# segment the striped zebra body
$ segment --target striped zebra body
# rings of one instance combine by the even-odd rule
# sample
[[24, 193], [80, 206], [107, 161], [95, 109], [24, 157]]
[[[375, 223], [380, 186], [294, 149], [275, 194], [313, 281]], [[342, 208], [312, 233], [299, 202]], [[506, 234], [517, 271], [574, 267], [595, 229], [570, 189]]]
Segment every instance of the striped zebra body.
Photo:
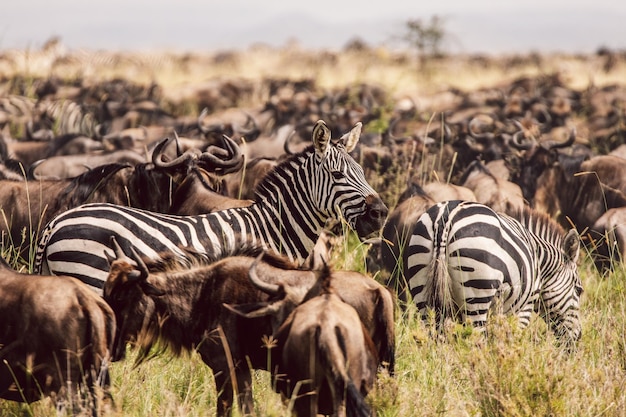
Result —
[[579, 242], [576, 232], [572, 229], [566, 236], [557, 224], [544, 215], [526, 210], [517, 218], [495, 212], [485, 205], [463, 201], [448, 201], [433, 206], [418, 219], [412, 233], [404, 258], [408, 287], [414, 302], [424, 317], [431, 307], [440, 318], [450, 317], [470, 322], [482, 331], [490, 313], [495, 309], [501, 313], [517, 315], [521, 327], [527, 326], [533, 311], [539, 313], [559, 336], [576, 341], [580, 336], [579, 304], [582, 288], [577, 269]]
[[48, 123], [50, 128], [54, 130], [57, 136], [68, 134], [81, 134], [93, 138], [99, 137], [100, 131], [100, 126], [94, 115], [85, 109], [82, 105], [70, 100], [58, 99], [60, 100], [43, 100], [37, 103], [37, 108], [40, 113], [40, 117]]
[[199, 252], [213, 255], [229, 251], [244, 244], [259, 245], [286, 255], [292, 260], [304, 262], [328, 220], [345, 220], [363, 239], [379, 232], [388, 209], [365, 179], [362, 168], [347, 152], [355, 145], [360, 133], [360, 124], [345, 138], [346, 143], [330, 141], [330, 132], [323, 122], [318, 122], [314, 131], [314, 146], [282, 162], [257, 186], [255, 203], [250, 206], [230, 209], [196, 216], [179, 216], [162, 214], [110, 204], [94, 204], [84, 205], [60, 214], [49, 223], [43, 232], [37, 251], [35, 269], [41, 272], [74, 276], [101, 290], [108, 273], [109, 267], [104, 251], [112, 252], [110, 239], [113, 235], [121, 245], [131, 244], [140, 254], [156, 260], [161, 252], [174, 251], [181, 254], [179, 247], [192, 247]]

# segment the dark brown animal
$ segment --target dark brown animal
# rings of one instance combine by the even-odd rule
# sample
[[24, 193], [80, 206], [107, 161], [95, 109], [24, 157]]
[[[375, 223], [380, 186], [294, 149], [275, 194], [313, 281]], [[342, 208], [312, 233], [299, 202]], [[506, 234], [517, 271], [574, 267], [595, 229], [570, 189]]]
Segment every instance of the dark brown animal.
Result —
[[619, 207], [607, 210], [604, 214], [597, 219], [589, 232], [592, 241], [591, 246], [592, 252], [596, 266], [603, 272], [610, 271], [617, 265], [626, 261], [626, 207]]
[[[68, 401], [80, 410], [91, 410], [93, 415], [99, 415], [102, 405], [100, 388], [107, 397], [109, 383], [108, 366], [116, 328], [115, 316], [108, 304], [87, 286], [73, 278], [61, 276], [45, 276], [22, 274], [13, 270], [4, 260], [0, 259], [0, 342], [0, 398], [30, 403], [54, 394], [59, 401]], [[80, 393], [86, 394], [85, 398], [80, 398]]]
[[121, 151], [68, 155], [55, 155], [39, 161], [34, 162], [29, 169], [33, 177], [40, 179], [54, 179], [73, 178], [82, 174], [89, 170], [100, 166], [114, 163], [127, 164], [133, 166], [138, 164], [147, 162], [145, 156], [131, 150], [119, 150]]
[[[145, 359], [158, 340], [175, 354], [196, 349], [204, 361], [213, 371], [218, 393], [217, 416], [230, 415], [235, 390], [243, 414], [252, 414], [251, 369], [268, 369], [268, 353], [262, 342], [273, 334], [272, 322], [266, 318], [248, 320], [232, 313], [223, 304], [248, 304], [255, 306], [268, 301], [269, 296], [254, 286], [248, 278], [248, 271], [261, 249], [243, 249], [241, 254], [220, 259], [207, 259], [188, 251], [187, 260], [170, 256], [160, 262], [143, 263], [143, 259], [133, 255], [134, 261], [128, 258], [115, 243], [117, 260], [112, 260], [110, 273], [104, 288], [104, 298], [111, 304], [118, 320], [118, 331], [114, 359], [122, 359], [127, 341], [136, 341], [140, 348], [139, 362]], [[377, 348], [379, 360], [394, 372], [394, 301], [390, 292], [372, 279], [356, 272], [334, 271], [336, 293], [356, 309]], [[300, 296], [299, 303], [317, 282], [316, 271], [297, 269], [296, 265], [281, 257], [265, 253], [257, 268], [258, 273], [269, 285], [277, 283], [293, 288]]]
[[39, 231], [56, 215], [71, 208], [90, 202], [106, 202], [161, 212], [169, 212], [172, 194], [176, 193], [176, 188], [195, 167], [205, 167], [214, 171], [225, 172], [239, 168], [242, 160], [235, 143], [225, 139], [226, 149], [212, 148], [210, 152], [188, 151], [169, 161], [162, 161], [161, 156], [163, 149], [173, 140], [165, 139], [159, 143], [152, 155], [152, 162], [139, 164], [132, 166], [121, 164], [111, 164], [100, 166], [74, 178], [55, 180], [40, 180], [22, 181], [0, 180], [0, 208], [2, 212], [0, 223], [0, 231], [8, 237], [12, 245], [18, 248], [23, 256], [33, 249], [31, 243], [39, 239]]
[[[411, 182], [400, 198], [396, 206], [389, 215], [382, 230], [382, 240], [379, 244], [373, 245], [368, 252], [368, 271], [379, 271], [383, 282], [388, 281], [390, 277], [403, 273], [398, 269], [401, 265], [400, 261], [404, 249], [408, 244], [408, 239], [413, 226], [421, 214], [436, 203], [417, 183]], [[396, 291], [402, 300], [406, 299], [402, 291]]]
[[300, 417], [313, 417], [318, 414], [344, 416], [372, 416], [371, 412], [364, 398], [374, 385], [377, 369], [377, 353], [373, 343], [354, 308], [344, 302], [333, 290], [331, 280], [332, 273], [328, 267], [323, 268], [316, 284], [320, 290], [306, 296], [304, 301], [298, 305], [300, 294], [288, 286], [273, 288], [256, 275], [256, 260], [251, 266], [249, 273], [250, 280], [261, 289], [268, 290], [272, 296], [281, 293], [281, 297], [251, 312], [246, 305], [241, 311], [238, 306], [227, 306], [234, 312], [250, 319], [269, 316], [273, 319], [274, 334], [277, 344], [275, 355], [278, 362], [273, 373], [274, 389], [286, 398], [294, 401], [294, 413]]
[[172, 198], [172, 202], [168, 212], [172, 214], [183, 215], [197, 215], [205, 213], [209, 213], [235, 207], [247, 207], [254, 203], [254, 201], [230, 197], [219, 193], [216, 189], [219, 185], [216, 179], [211, 177], [205, 170], [198, 168], [194, 168], [178, 186]]
[[581, 234], [589, 228], [609, 209], [626, 205], [626, 166], [623, 159], [609, 155], [589, 157], [587, 152], [571, 155], [557, 150], [572, 147], [576, 138], [575, 130], [571, 132], [566, 141], [533, 144], [525, 148], [512, 180], [519, 185], [531, 207], [555, 217], [565, 227], [570, 227], [573, 223]]

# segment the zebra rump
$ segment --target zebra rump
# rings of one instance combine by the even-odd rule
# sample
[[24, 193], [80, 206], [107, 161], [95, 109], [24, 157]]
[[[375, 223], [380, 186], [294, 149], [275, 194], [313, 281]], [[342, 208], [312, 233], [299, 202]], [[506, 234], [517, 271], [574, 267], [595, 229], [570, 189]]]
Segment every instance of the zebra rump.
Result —
[[472, 202], [455, 200], [440, 203], [431, 207], [416, 222], [403, 260], [409, 291], [420, 313], [425, 317], [429, 308], [435, 311], [439, 323], [446, 317], [468, 322], [483, 331], [489, 314], [495, 312], [517, 315], [521, 327], [527, 327], [533, 311], [539, 313], [559, 338], [574, 341], [580, 338], [581, 332], [579, 309], [582, 286], [577, 270], [579, 240], [576, 231], [572, 229], [567, 234], [554, 222], [545, 215], [526, 209], [513, 217], [494, 211], [486, 205]]

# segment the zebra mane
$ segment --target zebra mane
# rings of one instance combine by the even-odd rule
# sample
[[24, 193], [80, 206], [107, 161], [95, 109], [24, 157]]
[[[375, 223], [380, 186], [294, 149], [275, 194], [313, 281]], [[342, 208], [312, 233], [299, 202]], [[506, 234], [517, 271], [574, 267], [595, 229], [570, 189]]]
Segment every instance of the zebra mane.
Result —
[[521, 210], [513, 211], [509, 214], [523, 225], [530, 231], [536, 235], [548, 241], [559, 244], [563, 241], [565, 234], [564, 229], [553, 219], [547, 214], [533, 209], [525, 205]]
[[270, 171], [257, 185], [254, 190], [255, 200], [257, 201], [268, 192], [274, 192], [267, 186], [276, 183], [281, 174], [287, 171], [286, 167], [293, 166], [293, 161], [304, 159], [314, 151], [313, 145], [310, 145], [300, 152], [289, 156], [283, 160]]

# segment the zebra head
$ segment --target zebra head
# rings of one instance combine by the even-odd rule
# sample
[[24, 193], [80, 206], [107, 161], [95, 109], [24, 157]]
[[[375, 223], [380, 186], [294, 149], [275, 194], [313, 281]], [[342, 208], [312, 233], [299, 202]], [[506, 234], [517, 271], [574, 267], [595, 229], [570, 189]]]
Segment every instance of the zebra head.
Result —
[[331, 139], [331, 133], [324, 121], [319, 120], [314, 127], [312, 137], [315, 150], [312, 177], [314, 188], [314, 194], [313, 198], [321, 212], [326, 213], [331, 220], [339, 221], [343, 218], [362, 240], [378, 233], [382, 227], [387, 215], [388, 209], [374, 189], [369, 184], [366, 179], [362, 168], [349, 153], [355, 148], [359, 140], [362, 126], [360, 122], [356, 124], [352, 130], [338, 139]]
[[579, 255], [580, 242], [576, 230], [572, 228], [563, 239], [557, 253], [552, 254], [555, 258], [553, 273], [549, 278], [545, 279], [541, 293], [541, 313], [546, 321], [551, 327], [558, 339], [570, 345], [580, 339], [582, 331], [580, 319], [580, 297], [583, 291], [582, 283], [578, 273], [577, 262]]

